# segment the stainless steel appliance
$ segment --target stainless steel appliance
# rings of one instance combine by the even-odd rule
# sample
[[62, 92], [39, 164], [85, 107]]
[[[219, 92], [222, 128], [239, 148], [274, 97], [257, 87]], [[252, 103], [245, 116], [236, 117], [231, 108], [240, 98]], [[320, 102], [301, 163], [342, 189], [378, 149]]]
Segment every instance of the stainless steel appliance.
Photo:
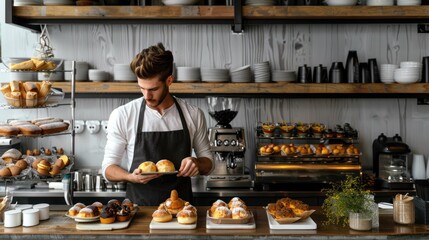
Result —
[[246, 149], [244, 129], [239, 127], [231, 127], [230, 122], [234, 119], [237, 114], [240, 103], [240, 98], [210, 97], [207, 98], [209, 109], [209, 113], [217, 122], [216, 126], [209, 128], [208, 132], [210, 144], [210, 149], [213, 153], [215, 165], [213, 172], [207, 177], [206, 186], [208, 189], [213, 188], [250, 188], [254, 185], [249, 174], [245, 174], [245, 163], [244, 154]]
[[387, 137], [382, 133], [373, 142], [373, 171], [376, 177], [376, 186], [381, 188], [394, 189], [412, 189], [414, 183], [410, 175], [409, 168], [410, 150], [407, 144], [403, 143], [401, 137], [397, 134], [392, 137]]
[[358, 146], [357, 132], [352, 136], [336, 137], [316, 136], [295, 136], [285, 137], [281, 135], [265, 136], [260, 126], [255, 131], [256, 137], [256, 153], [257, 159], [255, 165], [255, 189], [267, 191], [270, 190], [319, 190], [328, 187], [331, 183], [345, 179], [347, 175], [360, 176], [362, 170], [359, 153], [355, 155], [341, 154], [335, 155], [331, 153], [325, 155], [312, 153], [307, 154], [293, 153], [286, 155], [280, 152], [269, 155], [264, 155], [260, 153], [260, 146], [273, 144], [279, 146], [285, 145], [290, 146], [307, 146], [316, 147], [321, 145], [332, 148], [335, 145], [349, 146], [352, 144]]

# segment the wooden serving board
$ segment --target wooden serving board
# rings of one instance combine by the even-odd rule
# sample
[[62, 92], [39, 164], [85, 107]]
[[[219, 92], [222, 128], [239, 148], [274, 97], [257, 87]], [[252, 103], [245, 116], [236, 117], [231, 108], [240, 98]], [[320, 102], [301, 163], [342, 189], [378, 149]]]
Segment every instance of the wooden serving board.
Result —
[[134, 208], [134, 209], [131, 214], [131, 216], [129, 220], [124, 222], [119, 222], [115, 221], [114, 223], [108, 224], [103, 224], [99, 221], [95, 222], [91, 222], [85, 223], [80, 222], [76, 223], [76, 229], [79, 230], [109, 230], [122, 229], [127, 228], [138, 210], [138, 208]]
[[152, 220], [149, 226], [150, 229], [196, 229], [197, 224], [196, 223], [192, 224], [179, 224], [177, 220], [177, 218], [173, 218], [170, 222], [166, 222], [162, 223], [157, 222], [152, 219]]
[[289, 230], [303, 229], [301, 230], [310, 229], [317, 229], [317, 225], [313, 220], [311, 217], [309, 217], [303, 220], [298, 221], [293, 223], [283, 224], [278, 223], [268, 212], [266, 212], [269, 224], [270, 229], [279, 229], [284, 230], [291, 229]]

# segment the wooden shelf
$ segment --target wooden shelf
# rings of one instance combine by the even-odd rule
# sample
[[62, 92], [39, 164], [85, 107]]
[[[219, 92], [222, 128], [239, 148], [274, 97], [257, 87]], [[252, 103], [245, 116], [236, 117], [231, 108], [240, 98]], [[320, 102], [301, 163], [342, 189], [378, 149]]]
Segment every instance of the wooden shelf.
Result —
[[338, 23], [375, 22], [410, 22], [419, 23], [429, 20], [429, 6], [243, 6], [236, 17], [234, 6], [206, 6], [202, 5], [196, 6], [21, 6], [13, 7], [11, 2], [7, 1], [5, 11], [6, 23], [15, 24], [38, 31], [40, 24], [112, 24], [116, 23], [133, 24], [154, 23], [161, 24], [165, 23], [174, 24], [205, 24], [209, 23], [230, 24], [237, 24], [237, 21], [247, 24], [274, 23], [323, 23], [327, 22]]
[[[279, 96], [286, 97], [290, 96], [295, 97], [300, 96], [309, 98], [308, 94], [317, 95], [324, 97], [348, 97], [352, 96], [373, 97], [429, 97], [429, 84], [424, 83], [408, 84], [311, 84], [289, 83], [173, 83], [169, 90], [174, 94], [195, 95], [206, 95], [217, 94], [255, 96], [253, 95]], [[140, 94], [140, 90], [136, 82], [76, 82], [76, 94], [104, 94], [108, 93], [121, 94]], [[70, 92], [70, 84], [67, 82], [55, 82], [54, 87], [62, 88], [66, 92]]]

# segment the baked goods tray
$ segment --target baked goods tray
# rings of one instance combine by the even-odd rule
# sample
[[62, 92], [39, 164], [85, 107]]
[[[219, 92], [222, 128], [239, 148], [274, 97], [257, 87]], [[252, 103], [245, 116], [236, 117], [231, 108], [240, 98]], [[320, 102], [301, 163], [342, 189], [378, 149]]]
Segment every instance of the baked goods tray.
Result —
[[241, 221], [245, 223], [241, 223], [216, 223], [214, 222], [209, 215], [209, 211], [207, 211], [206, 224], [206, 228], [209, 229], [254, 229], [257, 227], [256, 226], [253, 214], [250, 211], [251, 216], [245, 221]]
[[[61, 89], [51, 88], [51, 89], [50, 93], [46, 96], [46, 100], [44, 104], [39, 106], [31, 107], [16, 107], [11, 105], [6, 102], [6, 103], [1, 102], [0, 105], [0, 109], [22, 109], [29, 108], [33, 109], [40, 108], [49, 108], [56, 107], [62, 105], [71, 105], [71, 103], [60, 103], [64, 100], [65, 94]], [[2, 95], [5, 99], [6, 100], [7, 100], [3, 95]]]
[[131, 213], [131, 216], [129, 220], [124, 222], [119, 222], [115, 221], [114, 223], [108, 224], [104, 224], [99, 221], [95, 222], [77, 222], [76, 225], [76, 229], [79, 230], [111, 230], [122, 229], [127, 228], [136, 214], [138, 210], [137, 206]]
[[[31, 167], [32, 174], [34, 179], [49, 179], [54, 178], [61, 177], [66, 174], [70, 173], [71, 170], [74, 165], [74, 157], [72, 156], [67, 155], [69, 159], [69, 164], [62, 169], [59, 173], [54, 175], [55, 176], [49, 175], [51, 176], [45, 176], [41, 174], [35, 169]], [[44, 155], [40, 156], [26, 156], [25, 159], [30, 165], [31, 166], [33, 162], [37, 159], [45, 159], [47, 160], [52, 164], [50, 165], [54, 165], [58, 157], [56, 155], [46, 156], [48, 155]]]
[[289, 230], [304, 229], [302, 230], [307, 229], [312, 230], [317, 229], [317, 225], [313, 220], [311, 217], [291, 223], [283, 224], [278, 223], [270, 214], [266, 211], [270, 229], [275, 229], [284, 230], [291, 229]]
[[150, 229], [173, 229], [178, 230], [182, 229], [183, 230], [196, 229], [197, 223], [191, 224], [179, 224], [177, 220], [177, 218], [173, 218], [171, 221], [162, 223], [154, 221], [153, 218], [149, 226]]

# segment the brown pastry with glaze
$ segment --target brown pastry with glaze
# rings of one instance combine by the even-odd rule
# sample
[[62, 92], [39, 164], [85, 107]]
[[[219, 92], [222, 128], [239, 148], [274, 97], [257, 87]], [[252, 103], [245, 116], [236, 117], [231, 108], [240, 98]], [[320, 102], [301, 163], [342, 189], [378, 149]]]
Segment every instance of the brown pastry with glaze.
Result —
[[152, 216], [154, 221], [159, 222], [168, 222], [172, 220], [172, 214], [169, 213], [165, 207], [165, 205], [161, 203], [157, 210], [153, 212]]
[[61, 171], [61, 170], [57, 165], [53, 165], [52, 164], [51, 169], [49, 172], [50, 175], [53, 176], [54, 176], [60, 173]]
[[37, 166], [40, 162], [42, 159], [40, 158], [36, 158], [32, 163], [31, 165], [33, 169], [37, 170]]
[[10, 168], [5, 167], [5, 168], [0, 169], [0, 177], [8, 177], [12, 176], [12, 174], [9, 169]]
[[15, 163], [15, 166], [19, 167], [22, 171], [23, 170], [27, 168], [28, 166], [27, 160], [26, 162], [24, 159], [21, 159], [19, 160]]

